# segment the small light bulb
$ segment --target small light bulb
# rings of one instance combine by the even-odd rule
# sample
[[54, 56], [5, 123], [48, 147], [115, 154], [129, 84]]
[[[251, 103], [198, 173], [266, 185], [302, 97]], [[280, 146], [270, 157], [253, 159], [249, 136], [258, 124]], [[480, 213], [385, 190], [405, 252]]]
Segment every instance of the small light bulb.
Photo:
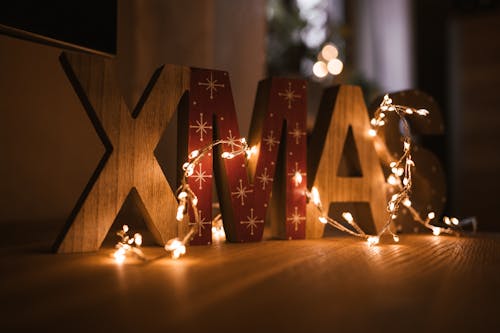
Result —
[[410, 108], [408, 108], [404, 111], [408, 114], [413, 114], [413, 110]]
[[387, 179], [387, 183], [391, 185], [395, 185], [397, 184], [397, 180], [395, 176], [391, 174]]
[[135, 243], [137, 246], [141, 246], [142, 244], [142, 235], [138, 233], [137, 233], [135, 234], [134, 235], [134, 239]]
[[227, 159], [231, 159], [235, 156], [232, 153], [228, 152], [223, 152], [221, 155], [222, 158]]
[[444, 215], [443, 220], [446, 225], [451, 225], [451, 221], [449, 217], [445, 216]]
[[438, 236], [439, 236], [441, 232], [441, 228], [437, 227], [432, 227], [432, 229], [433, 235]]
[[429, 212], [428, 214], [428, 218], [431, 220], [435, 218], [435, 213], [433, 212]]
[[452, 224], [456, 226], [459, 225], [459, 220], [457, 218], [453, 217], [451, 219]]
[[199, 157], [199, 150], [193, 150], [189, 155], [189, 159], [192, 159], [197, 157], [198, 155]]
[[411, 207], [412, 204], [411, 199], [410, 201], [407, 197], [403, 202], [403, 205], [407, 207]]
[[400, 240], [398, 235], [393, 235], [393, 239], [397, 244], [399, 241]]
[[377, 133], [375, 129], [371, 129], [368, 131], [368, 135], [372, 137], [375, 137]]
[[302, 182], [303, 178], [301, 174], [297, 171], [294, 175], [293, 178], [295, 185], [296, 186], [300, 185]]
[[367, 241], [370, 246], [375, 245], [379, 243], [379, 237], [377, 236], [369, 236], [367, 240]]
[[122, 228], [125, 233], [126, 233], [130, 230], [129, 229], [128, 225], [123, 225]]
[[328, 221], [327, 221], [326, 217], [322, 216], [321, 216], [317, 219], [323, 224], [327, 224]]
[[348, 223], [352, 223], [354, 219], [353, 218], [352, 214], [349, 212], [344, 212], [343, 211], [342, 216]]
[[321, 203], [319, 192], [317, 188], [315, 187], [313, 187], [311, 191], [312, 198], [313, 202], [316, 206], [319, 206]]

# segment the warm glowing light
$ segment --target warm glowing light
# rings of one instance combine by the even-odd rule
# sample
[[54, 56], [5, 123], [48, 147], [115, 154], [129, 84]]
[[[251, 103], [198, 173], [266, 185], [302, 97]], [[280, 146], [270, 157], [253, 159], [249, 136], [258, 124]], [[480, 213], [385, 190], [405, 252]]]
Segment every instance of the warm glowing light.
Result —
[[342, 216], [348, 223], [352, 223], [354, 220], [352, 214], [349, 212], [344, 212], [343, 211]]
[[257, 153], [257, 146], [252, 146], [251, 148], [246, 150], [245, 152], [246, 154], [246, 158], [248, 159], [252, 158], [250, 157], [254, 155]]
[[431, 220], [435, 218], [435, 213], [433, 212], [429, 212], [428, 215], [429, 220]]
[[449, 217], [448, 216], [444, 216], [443, 219], [444, 223], [448, 225], [451, 225], [451, 221]]
[[313, 66], [313, 73], [316, 77], [320, 78], [324, 78], [328, 73], [327, 65], [323, 62], [321, 61], [317, 61]]
[[396, 185], [398, 183], [397, 178], [393, 175], [391, 173], [387, 179], [387, 183], [391, 185]]
[[376, 136], [377, 132], [375, 129], [369, 129], [368, 134], [369, 136], [374, 137]]
[[456, 226], [460, 225], [459, 224], [459, 220], [457, 218], [453, 217], [451, 219], [452, 224]]
[[199, 150], [194, 150], [189, 154], [188, 158], [191, 159], [196, 158], [199, 154]]
[[116, 233], [120, 238], [120, 240], [115, 246], [116, 250], [113, 254], [116, 263], [121, 264], [125, 261], [127, 255], [132, 254], [140, 259], [145, 260], [145, 257], [140, 247], [142, 244], [142, 235], [136, 232], [133, 237], [129, 237], [127, 233], [128, 233], [129, 229], [128, 225], [123, 225], [121, 230]]
[[432, 231], [433, 235], [438, 236], [439, 236], [441, 232], [441, 228], [437, 227], [432, 227]]
[[186, 247], [179, 239], [175, 238], [171, 240], [165, 245], [165, 250], [171, 252], [173, 260], [174, 259], [178, 259], [182, 254], [183, 256], [186, 252]]
[[303, 178], [300, 172], [296, 171], [293, 177], [293, 180], [295, 184], [295, 186], [297, 186], [301, 184], [303, 180]]
[[326, 44], [322, 49], [321, 52], [321, 56], [324, 60], [329, 61], [333, 59], [338, 57], [338, 50], [334, 45], [330, 44]]
[[410, 201], [407, 197], [403, 202], [403, 205], [407, 207], [411, 207], [412, 204], [411, 199]]
[[317, 188], [315, 187], [313, 187], [311, 192], [312, 196], [312, 198], [314, 205], [319, 206], [321, 203], [319, 192]]
[[235, 155], [229, 152], [223, 152], [221, 155], [222, 158], [226, 159], [230, 159], [234, 158]]
[[398, 243], [400, 239], [398, 235], [393, 235], [393, 238], [394, 242]]
[[343, 65], [342, 61], [336, 58], [331, 60], [330, 60], [327, 65], [328, 72], [329, 72], [333, 75], [337, 75], [341, 73], [343, 69]]
[[370, 246], [375, 245], [379, 243], [379, 237], [377, 236], [369, 236], [367, 239], [367, 241]]
[[321, 215], [318, 219], [321, 223], [326, 224], [328, 223], [328, 221], [326, 217], [322, 216]]

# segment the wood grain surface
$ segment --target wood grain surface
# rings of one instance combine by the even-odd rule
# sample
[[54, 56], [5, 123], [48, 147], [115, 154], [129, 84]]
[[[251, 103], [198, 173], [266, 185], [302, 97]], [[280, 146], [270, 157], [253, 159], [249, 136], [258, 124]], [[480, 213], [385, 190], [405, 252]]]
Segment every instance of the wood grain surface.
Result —
[[60, 60], [66, 74], [105, 147], [106, 151], [70, 215], [66, 224], [55, 243], [54, 250], [60, 253], [86, 252], [98, 250], [114, 220], [128, 195], [132, 193], [151, 232], [159, 244], [165, 244], [169, 239], [177, 236], [179, 225], [174, 218], [177, 205], [177, 201], [153, 152], [177, 108], [179, 101], [189, 86], [189, 68], [180, 66], [166, 65], [158, 69], [153, 75], [135, 109], [131, 113], [123, 100], [118, 84], [114, 60], [83, 54], [62, 53]]
[[500, 306], [500, 234], [485, 234], [473, 237], [438, 237], [427, 235], [402, 235], [400, 244], [382, 242], [380, 246], [370, 247], [364, 242], [348, 237], [341, 237], [294, 241], [264, 241], [260, 243], [234, 244], [226, 243], [205, 247], [189, 247], [187, 256], [176, 262], [164, 257], [160, 247], [148, 247], [143, 250], [151, 260], [146, 263], [132, 260], [118, 266], [110, 257], [112, 250], [104, 248], [93, 254], [52, 255], [45, 251], [50, 245], [42, 242], [0, 248], [0, 265], [2, 269], [0, 288], [0, 316], [3, 332], [196, 332], [202, 329], [211, 332], [493, 332], [500, 323], [498, 313]]

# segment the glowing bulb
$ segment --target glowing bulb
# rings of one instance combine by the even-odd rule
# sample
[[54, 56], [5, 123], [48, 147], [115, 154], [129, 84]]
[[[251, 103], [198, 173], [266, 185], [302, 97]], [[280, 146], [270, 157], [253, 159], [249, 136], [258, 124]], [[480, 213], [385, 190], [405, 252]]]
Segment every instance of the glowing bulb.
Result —
[[377, 133], [375, 129], [369, 129], [368, 134], [369, 136], [374, 137], [375, 137]]
[[457, 218], [453, 217], [451, 219], [452, 224], [456, 226], [459, 224], [459, 220]]
[[183, 199], [187, 198], [188, 195], [187, 192], [183, 191], [179, 193], [178, 198], [179, 200], [183, 200]]
[[313, 202], [316, 206], [319, 206], [321, 203], [319, 192], [317, 188], [315, 187], [313, 187], [311, 191], [312, 198]]
[[441, 232], [441, 228], [437, 227], [432, 227], [432, 229], [433, 235], [438, 236], [439, 236]]
[[297, 171], [294, 175], [293, 178], [295, 185], [296, 186], [297, 186], [302, 183], [303, 178], [301, 174]]
[[129, 230], [129, 229], [128, 225], [124, 225], [123, 224], [122, 229], [126, 234]]
[[389, 211], [392, 212], [395, 210], [395, 206], [394, 202], [390, 202], [389, 205]]
[[321, 215], [318, 219], [321, 223], [326, 224], [328, 223], [326, 222], [328, 222], [326, 217], [322, 216]]
[[114, 260], [115, 258], [116, 263], [121, 264], [123, 263], [125, 259], [125, 255], [123, 250], [121, 248], [116, 251], [115, 250], [114, 256]]
[[167, 242], [167, 243], [164, 247], [166, 251], [168, 251], [172, 253], [172, 257], [173, 259], [177, 259], [182, 255], [186, 254], [186, 249], [184, 244], [176, 238], [174, 238]]
[[403, 205], [407, 207], [411, 207], [412, 204], [411, 199], [410, 201], [407, 197], [403, 202]]
[[349, 212], [344, 212], [343, 211], [342, 216], [348, 223], [352, 223], [354, 219], [353, 218], [352, 214]]
[[448, 225], [451, 225], [451, 221], [449, 217], [445, 216], [443, 218], [444, 223]]
[[188, 157], [190, 159], [197, 158], [195, 157], [199, 156], [199, 150], [195, 150], [191, 152]]
[[234, 156], [235, 155], [229, 152], [223, 152], [221, 155], [222, 158], [227, 159], [232, 159]]
[[404, 144], [404, 150], [407, 151], [410, 149], [410, 143], [405, 141]]
[[[390, 165], [391, 168], [395, 168], [397, 164], [396, 162], [391, 162]], [[396, 173], [394, 171], [393, 169], [393, 173]]]
[[179, 205], [177, 209], [177, 212], [176, 217], [177, 221], [182, 221], [184, 217], [184, 213], [185, 207], [184, 205]]
[[372, 126], [376, 126], [377, 124], [377, 120], [374, 118], [372, 118], [370, 122]]
[[391, 174], [387, 179], [387, 182], [391, 185], [395, 185], [397, 184], [397, 180], [395, 176]]
[[408, 108], [404, 111], [408, 114], [413, 114], [413, 110], [410, 108]]
[[420, 109], [416, 110], [416, 113], [420, 115], [425, 116], [429, 114], [429, 111], [425, 109]]
[[402, 168], [398, 168], [397, 171], [397, 173], [395, 173], [399, 176], [402, 176], [404, 173], [404, 169]]
[[385, 125], [385, 121], [384, 120], [380, 120], [378, 123], [379, 126], [384, 126]]
[[313, 73], [316, 77], [320, 78], [324, 78], [328, 73], [327, 65], [322, 61], [317, 61], [313, 66]]
[[138, 233], [137, 233], [135, 234], [134, 235], [134, 239], [135, 243], [137, 246], [141, 246], [142, 244], [142, 235]]
[[405, 177], [403, 180], [403, 185], [406, 186], [410, 183], [409, 182], [408, 178]]
[[377, 236], [369, 236], [367, 240], [367, 241], [370, 246], [375, 245], [379, 243], [379, 237]]
[[433, 212], [429, 212], [428, 215], [429, 220], [431, 220], [435, 218], [435, 213]]
[[250, 159], [252, 155], [256, 154], [257, 151], [257, 147], [256, 146], [252, 146], [250, 149], [246, 149], [245, 151], [247, 160], [248, 159]]
[[330, 44], [326, 44], [322, 49], [321, 54], [322, 58], [327, 61], [329, 61], [333, 59], [338, 57], [338, 50], [334, 45]]
[[393, 239], [397, 244], [399, 241], [400, 240], [398, 235], [393, 235]]
[[192, 200], [192, 204], [193, 206], [197, 206], [198, 202], [198, 198], [196, 197], [195, 196]]
[[327, 68], [329, 72], [333, 75], [337, 75], [341, 73], [343, 69], [343, 65], [342, 61], [336, 58], [329, 61], [328, 60]]

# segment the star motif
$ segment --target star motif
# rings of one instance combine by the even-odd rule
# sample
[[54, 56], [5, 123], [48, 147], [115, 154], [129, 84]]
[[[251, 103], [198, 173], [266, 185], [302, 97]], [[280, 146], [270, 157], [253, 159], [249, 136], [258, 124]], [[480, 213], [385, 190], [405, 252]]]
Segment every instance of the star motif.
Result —
[[301, 170], [298, 166], [298, 162], [295, 162], [295, 166], [294, 170], [291, 171], [293, 172], [289, 172], [288, 175], [291, 176], [292, 180], [295, 184], [296, 187], [300, 185], [301, 182], [299, 182], [296, 176], [297, 174], [303, 177], [304, 177], [308, 174], [304, 172], [301, 172]]
[[274, 138], [274, 134], [273, 130], [270, 130], [269, 135], [263, 140], [268, 147], [268, 151], [271, 152], [275, 145], [279, 144], [280, 142]]
[[254, 191], [252, 190], [247, 190], [247, 189], [242, 183], [242, 179], [239, 179], [239, 186], [237, 187], [235, 192], [231, 192], [231, 195], [233, 195], [237, 198], [241, 199], [241, 205], [244, 206], [244, 201], [247, 196], [247, 193], [250, 193]]
[[300, 143], [301, 136], [305, 136], [307, 133], [301, 130], [297, 121], [295, 127], [292, 131], [288, 132], [294, 139], [295, 137], [295, 143], [298, 144]]
[[206, 221], [202, 216], [202, 211], [200, 210], [198, 210], [198, 214], [199, 220], [198, 222], [189, 222], [189, 225], [197, 225], [198, 229], [198, 236], [201, 237], [202, 235], [202, 230], [206, 228], [205, 227], [204, 225], [211, 225], [212, 222], [210, 221]]
[[264, 172], [259, 176], [256, 178], [261, 182], [262, 186], [262, 190], [265, 190], [267, 184], [273, 181], [273, 180], [267, 172], [267, 167], [265, 167], [264, 170]]
[[250, 234], [253, 235], [254, 235], [254, 228], [257, 228], [257, 224], [263, 224], [264, 222], [264, 220], [257, 220], [257, 218], [258, 217], [254, 216], [254, 210], [252, 207], [250, 210], [250, 216], [247, 216], [247, 220], [245, 221], [240, 221], [240, 224], [247, 224], [247, 228], [250, 228]]
[[230, 147], [231, 151], [231, 153], [234, 153], [235, 151], [235, 147], [239, 148], [238, 147], [238, 145], [236, 142], [238, 141], [237, 138], [232, 135], [232, 131], [230, 130], [228, 130], [229, 135], [226, 138], [227, 141], [229, 141], [225, 144], [228, 145]]
[[212, 175], [208, 174], [206, 174], [206, 171], [202, 170], [202, 163], [200, 163], [199, 166], [199, 170], [198, 170], [192, 175], [190, 177], [194, 178], [196, 182], [199, 182], [199, 188], [201, 191], [202, 187], [202, 183], [206, 182], [206, 179], [204, 178], [212, 178]]
[[298, 225], [302, 224], [301, 223], [301, 221], [305, 221], [306, 219], [306, 217], [305, 216], [301, 216], [298, 212], [298, 207], [295, 206], [294, 209], [294, 214], [287, 218], [287, 221], [291, 221], [292, 225], [293, 223], [295, 228], [295, 231], [298, 231]]
[[224, 88], [225, 87], [224, 84], [221, 84], [217, 83], [218, 81], [213, 79], [213, 72], [210, 72], [210, 78], [206, 78], [206, 82], [198, 82], [198, 85], [201, 86], [206, 86], [206, 90], [209, 90], [210, 92], [210, 99], [213, 99], [213, 95], [214, 91], [216, 92], [218, 87]]
[[200, 141], [203, 141], [203, 135], [206, 134], [207, 134], [207, 129], [212, 129], [212, 126], [209, 126], [207, 121], [204, 121], [203, 118], [203, 113], [200, 113], [200, 119], [198, 120], [196, 120], [196, 125], [190, 125], [189, 128], [191, 128], [196, 129], [196, 133], [199, 133], [200, 135]]
[[279, 96], [284, 98], [285, 102], [286, 100], [288, 104], [288, 109], [291, 109], [292, 104], [294, 99], [299, 98], [302, 96], [294, 93], [296, 92], [292, 90], [291, 87], [291, 82], [288, 82], [288, 88], [283, 92], [279, 92], [278, 94]]

